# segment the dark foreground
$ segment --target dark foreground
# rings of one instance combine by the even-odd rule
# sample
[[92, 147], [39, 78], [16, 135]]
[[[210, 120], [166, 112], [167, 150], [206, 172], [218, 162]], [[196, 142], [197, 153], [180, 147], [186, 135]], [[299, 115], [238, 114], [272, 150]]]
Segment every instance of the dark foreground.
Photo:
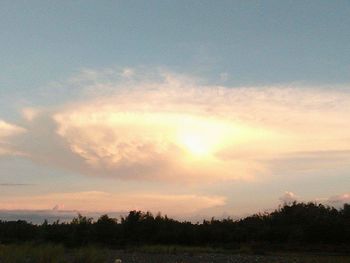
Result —
[[[266, 263], [316, 263], [320, 262], [325, 263], [341, 263], [350, 262], [350, 257], [342, 256], [335, 256], [295, 255], [246, 255], [208, 254], [191, 255], [181, 254], [172, 255], [162, 254], [147, 254], [137, 253], [135, 254], [121, 253], [117, 254], [119, 259], [121, 259], [123, 263], [255, 263], [257, 262]], [[109, 261], [112, 263], [113, 260]]]
[[237, 263], [255, 263], [259, 262], [264, 263], [341, 263], [350, 262], [350, 255], [330, 255], [299, 253], [292, 253], [284, 254], [275, 252], [264, 255], [260, 255], [246, 254], [250, 251], [237, 251], [235, 252], [206, 250], [206, 248], [186, 248], [172, 247], [170, 250], [169, 247], [148, 247], [125, 251], [126, 250], [114, 250], [95, 247], [87, 247], [76, 249], [67, 249], [61, 246], [55, 245], [41, 245], [25, 244], [23, 245], [0, 245], [0, 263], [115, 263], [119, 262], [126, 263]]

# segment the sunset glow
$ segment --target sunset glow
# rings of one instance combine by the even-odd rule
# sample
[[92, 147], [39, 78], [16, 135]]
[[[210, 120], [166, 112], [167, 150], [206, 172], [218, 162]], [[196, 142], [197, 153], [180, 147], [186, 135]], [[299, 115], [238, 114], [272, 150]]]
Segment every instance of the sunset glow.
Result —
[[34, 215], [36, 210], [55, 212], [60, 210], [81, 211], [117, 212], [135, 208], [156, 213], [161, 210], [180, 218], [193, 214], [200, 218], [225, 215], [238, 216], [276, 207], [286, 200], [314, 201], [340, 205], [350, 199], [350, 59], [349, 44], [350, 4], [343, 2], [324, 1], [317, 3], [270, 1], [258, 3], [254, 1], [110, 1], [103, 3], [78, 0], [74, 1], [6, 1], [0, 9], [1, 26], [0, 57], [0, 210], [27, 210]]
[[179, 146], [184, 148], [188, 153], [197, 157], [208, 157], [214, 154], [223, 147], [228, 143], [231, 138], [229, 137], [235, 136], [235, 131], [230, 127], [229, 122], [225, 124], [214, 120], [202, 118], [184, 118], [184, 120], [178, 124], [176, 128], [177, 132], [177, 142]]

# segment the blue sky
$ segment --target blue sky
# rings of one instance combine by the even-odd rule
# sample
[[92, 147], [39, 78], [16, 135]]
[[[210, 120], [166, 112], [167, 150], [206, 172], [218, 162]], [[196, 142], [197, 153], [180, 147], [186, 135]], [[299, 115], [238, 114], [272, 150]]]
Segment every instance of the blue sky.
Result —
[[[151, 195], [149, 203], [158, 195], [168, 193], [175, 195], [181, 203], [186, 198], [200, 204], [208, 194], [214, 205], [199, 206], [195, 213], [218, 207], [213, 213], [219, 214], [224, 212], [242, 214], [276, 206], [279, 196], [312, 200], [327, 200], [334, 195], [344, 199], [348, 183], [349, 137], [339, 131], [349, 127], [347, 120], [350, 73], [350, 1], [1, 1], [0, 9], [0, 119], [5, 123], [0, 131], [0, 183], [24, 183], [28, 186], [0, 186], [2, 195], [18, 205], [12, 209], [35, 209], [39, 208], [17, 199], [21, 196], [33, 196], [33, 203], [45, 200], [48, 209], [55, 206], [56, 199], [66, 203], [72, 197], [74, 205], [64, 205], [68, 209], [80, 209], [73, 193], [82, 192], [104, 200], [100, 193], [127, 193], [130, 199], [125, 198], [123, 209], [129, 204], [142, 208], [163, 209], [139, 201], [141, 197], [128, 204], [134, 192]], [[235, 129], [222, 128], [222, 122], [212, 117], [227, 114], [223, 121], [241, 129], [237, 136], [248, 136], [252, 144], [265, 145], [254, 151], [242, 141], [242, 152], [226, 166], [237, 165], [245, 175], [216, 180], [205, 183], [169, 182], [157, 173], [160, 166], [170, 173], [172, 168], [157, 159], [157, 163], [139, 163], [131, 168], [125, 162], [112, 169], [100, 155], [105, 145], [86, 150], [95, 143], [95, 134], [112, 135], [109, 139], [114, 144], [123, 139], [130, 143], [129, 138], [114, 132], [122, 127], [115, 125], [115, 119], [121, 122], [126, 120], [118, 112], [131, 114], [133, 121], [145, 124], [137, 128], [145, 132], [150, 124], [139, 116], [140, 107], [147, 118], [159, 120], [160, 129], [179, 128], [178, 118], [186, 118], [197, 126], [188, 126], [187, 134], [180, 136], [181, 145], [194, 155], [209, 150], [218, 156], [220, 141], [210, 141], [211, 133], [195, 136], [199, 128], [215, 127], [214, 135], [223, 138]], [[83, 142], [73, 136], [85, 130], [71, 119], [77, 115], [90, 132]], [[159, 95], [147, 92], [149, 86], [161, 87], [160, 93], [164, 98], [164, 105], [153, 109]], [[93, 130], [91, 111], [98, 111], [100, 130]], [[159, 147], [158, 142], [163, 135], [155, 132], [150, 135], [154, 147]], [[220, 147], [220, 155], [231, 156], [238, 153], [225, 147]], [[211, 91], [219, 86], [229, 99], [213, 95]], [[206, 120], [203, 105], [209, 105], [215, 114]], [[151, 180], [140, 179], [133, 174], [148, 173]], [[102, 166], [91, 168], [79, 158]], [[179, 174], [189, 173], [186, 160]], [[114, 104], [122, 105], [126, 101], [134, 106], [114, 108]], [[193, 169], [206, 178], [212, 176], [197, 168]], [[315, 143], [306, 134], [311, 131], [316, 133]], [[257, 192], [262, 198], [251, 200], [251, 192]], [[129, 174], [132, 180], [120, 179], [120, 173]], [[90, 152], [95, 150], [100, 159], [91, 159]], [[72, 163], [63, 157], [69, 153], [76, 162]], [[49, 202], [49, 193], [57, 193], [53, 201]], [[169, 109], [182, 114], [168, 116]], [[268, 142], [276, 146], [272, 153], [268, 148]], [[169, 155], [162, 152], [162, 159], [172, 160]], [[136, 133], [135, 140], [147, 140]], [[187, 101], [186, 106], [181, 106], [178, 101]], [[102, 121], [114, 117], [110, 124]], [[9, 131], [19, 137], [11, 138]], [[107, 150], [113, 155], [117, 149]], [[150, 104], [138, 103], [144, 99]], [[238, 144], [227, 139], [225, 143]], [[313, 186], [316, 179], [319, 183], [318, 187]], [[236, 102], [239, 106], [229, 109]], [[317, 132], [317, 125], [324, 126]], [[112, 176], [100, 176], [101, 172]], [[182, 92], [184, 97], [174, 95]], [[250, 109], [244, 107], [251, 103]]]
[[8, 90], [26, 90], [45, 85], [49, 82], [65, 78], [81, 68], [101, 68], [113, 66], [162, 66], [181, 72], [203, 75], [210, 80], [217, 81], [219, 73], [226, 72], [230, 75], [230, 82], [239, 85], [282, 83], [300, 81], [316, 83], [345, 83], [349, 81], [349, 47], [350, 35], [348, 30], [350, 5], [348, 1], [223, 1], [218, 3], [213, 1], [106, 1], [99, 3], [92, 1], [55, 2], [38, 1], [3, 1], [1, 5], [1, 85]]

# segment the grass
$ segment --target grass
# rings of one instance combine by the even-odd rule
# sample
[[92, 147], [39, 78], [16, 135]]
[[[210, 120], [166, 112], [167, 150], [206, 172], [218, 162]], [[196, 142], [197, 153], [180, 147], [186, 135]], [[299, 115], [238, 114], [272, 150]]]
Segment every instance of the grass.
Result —
[[108, 254], [107, 250], [94, 247], [87, 247], [76, 249], [65, 249], [63, 246], [50, 244], [44, 245], [23, 244], [19, 245], [0, 245], [0, 263], [102, 263], [107, 261]]
[[285, 257], [289, 257], [295, 259], [295, 262], [310, 263], [350, 263], [350, 257], [348, 256], [329, 256], [321, 255], [323, 256], [307, 255], [302, 255], [298, 254], [300, 255], [285, 255]]
[[62, 262], [60, 259], [64, 258], [65, 252], [64, 247], [57, 245], [44, 245], [36, 246], [29, 244], [24, 244], [20, 245], [0, 245], [0, 263], [24, 263], [22, 262], [30, 263], [58, 263]]
[[81, 248], [71, 251], [71, 259], [70, 257], [69, 263], [101, 263], [106, 262], [108, 257], [109, 251], [105, 249], [89, 246], [91, 247], [87, 247]]
[[[97, 247], [98, 246], [91, 246], [73, 249], [67, 249], [60, 245], [48, 244], [39, 245], [27, 243], [28, 244], [6, 245], [0, 245], [0, 263], [105, 263], [116, 255], [116, 251]], [[258, 258], [262, 256], [258, 254], [247, 245], [241, 247], [233, 250], [208, 247], [196, 247], [169, 245], [148, 245], [129, 249], [123, 252], [132, 254], [136, 253], [149, 254], [180, 254], [194, 255], [211, 253], [212, 254], [233, 254], [248, 255], [254, 258]], [[350, 263], [350, 256], [334, 255], [326, 255], [302, 253], [285, 253], [271, 252], [265, 254], [282, 259], [277, 262], [284, 262], [283, 259], [288, 259], [288, 262], [305, 263]]]
[[258, 257], [265, 256], [272, 256], [284, 258], [292, 259], [292, 262], [313, 263], [350, 263], [350, 255], [342, 256], [344, 255], [327, 255], [317, 254], [315, 255], [303, 252], [295, 253], [287, 252], [289, 253], [280, 253], [275, 251], [271, 252], [262, 251], [259, 247], [257, 248], [248, 244], [243, 244], [237, 248], [228, 249], [208, 247], [179, 246], [175, 245], [150, 245], [133, 248], [130, 252], [135, 252], [157, 254], [185, 254], [194, 255], [211, 253], [214, 254], [234, 254], [254, 256]]
[[220, 253], [227, 253], [228, 251], [224, 249], [220, 248], [206, 247], [194, 246], [190, 246], [168, 245], [145, 245], [143, 246], [142, 246], [131, 249], [131, 251], [139, 252], [143, 253], [160, 254], [183, 254], [181, 253], [190, 254], [212, 253], [222, 254]]

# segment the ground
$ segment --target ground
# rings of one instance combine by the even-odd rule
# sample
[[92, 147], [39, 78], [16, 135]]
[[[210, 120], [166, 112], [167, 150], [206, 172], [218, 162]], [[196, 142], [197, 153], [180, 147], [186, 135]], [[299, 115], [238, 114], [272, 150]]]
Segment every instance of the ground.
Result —
[[155, 254], [133, 253], [124, 253], [120, 252], [116, 254], [116, 258], [122, 259], [122, 263], [255, 263], [259, 262], [264, 263], [334, 263], [341, 263], [350, 262], [350, 257], [346, 256], [304, 255], [243, 255], [235, 254], [237, 255], [223, 254], [200, 254], [196, 255], [186, 254]]

